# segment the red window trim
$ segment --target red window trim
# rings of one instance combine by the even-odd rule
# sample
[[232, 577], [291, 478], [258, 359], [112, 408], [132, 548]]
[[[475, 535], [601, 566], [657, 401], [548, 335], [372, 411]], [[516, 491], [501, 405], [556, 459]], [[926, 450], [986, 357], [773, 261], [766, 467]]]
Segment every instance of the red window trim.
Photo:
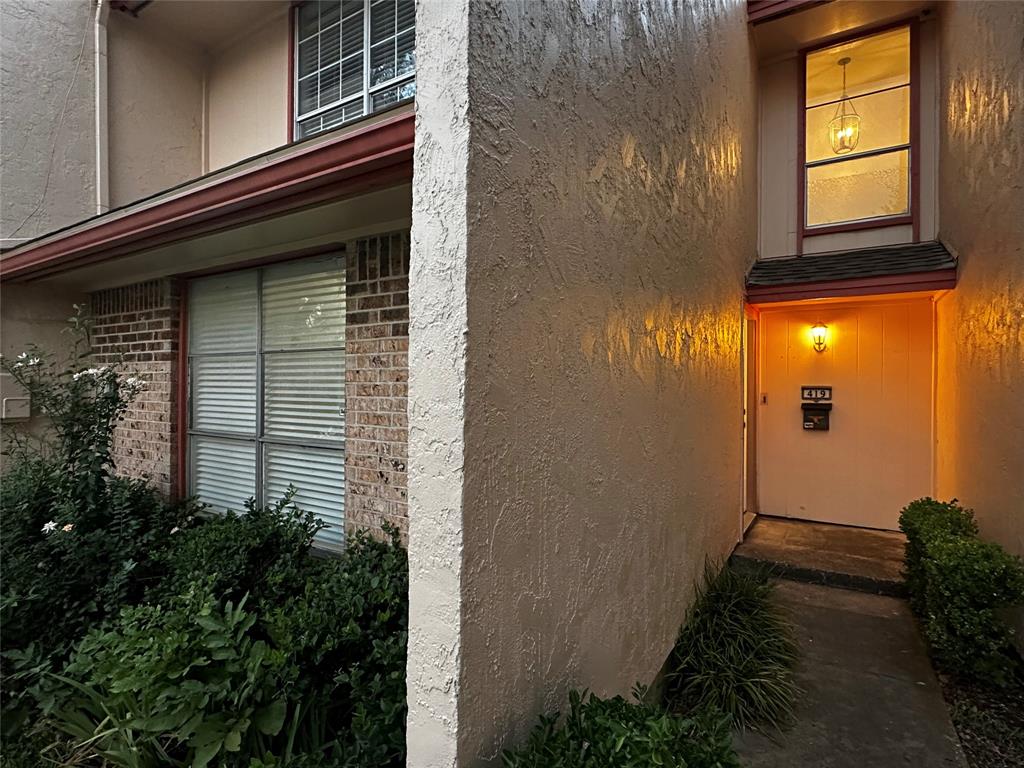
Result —
[[183, 239], [266, 218], [296, 208], [360, 194], [411, 179], [415, 116], [410, 110], [352, 130], [340, 136], [324, 141], [322, 136], [310, 146], [297, 145], [294, 151], [261, 164], [249, 164], [234, 173], [225, 174], [112, 219], [108, 216], [16, 249], [0, 260], [0, 277], [5, 280], [35, 279]]
[[[798, 98], [797, 185], [797, 254], [802, 254], [805, 237], [881, 228], [910, 224], [912, 228], [912, 242], [920, 242], [920, 94], [919, 90], [920, 72], [919, 24], [915, 18], [901, 20], [839, 36], [800, 50]], [[866, 219], [812, 227], [806, 226], [806, 63], [808, 55], [813, 52], [902, 27], [910, 28], [910, 149], [910, 213], [886, 218]]]

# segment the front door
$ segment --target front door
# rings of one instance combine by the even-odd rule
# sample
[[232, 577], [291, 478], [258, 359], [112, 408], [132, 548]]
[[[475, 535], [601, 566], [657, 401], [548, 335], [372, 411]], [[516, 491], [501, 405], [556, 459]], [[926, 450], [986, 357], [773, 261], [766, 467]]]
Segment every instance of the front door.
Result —
[[[758, 503], [763, 514], [882, 529], [896, 529], [899, 510], [912, 499], [932, 494], [932, 454], [933, 312], [930, 298], [802, 304], [761, 311], [761, 375], [758, 397]], [[824, 325], [824, 349], [815, 350], [811, 328]]]

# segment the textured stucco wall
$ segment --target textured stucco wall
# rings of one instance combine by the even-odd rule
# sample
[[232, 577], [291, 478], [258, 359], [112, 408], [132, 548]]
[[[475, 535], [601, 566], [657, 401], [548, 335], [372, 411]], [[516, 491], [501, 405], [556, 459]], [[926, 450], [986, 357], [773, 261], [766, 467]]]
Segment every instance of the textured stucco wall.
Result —
[[[477, 765], [496, 759], [502, 741], [520, 739], [541, 711], [561, 706], [569, 686], [586, 686], [599, 693], [626, 693], [635, 681], [651, 682], [669, 650], [706, 557], [722, 557], [737, 539], [741, 499], [741, 295], [744, 273], [755, 254], [755, 101], [744, 3], [707, 1], [673, 5], [657, 2], [527, 3], [473, 2], [467, 8], [418, 6], [419, 81], [412, 293], [410, 541], [413, 622], [410, 646], [410, 766]], [[430, 734], [445, 742], [447, 751], [418, 752]], [[462, 603], [452, 607], [440, 591], [459, 587]], [[432, 105], [431, 87], [454, 102]]]
[[108, 22], [108, 84], [109, 194], [112, 207], [129, 203], [202, 174], [203, 90], [205, 58], [200, 50], [186, 41], [163, 36], [147, 28], [143, 18], [117, 12], [110, 14]]
[[6, 247], [93, 214], [96, 210], [95, 179], [94, 44], [92, 5], [88, 0], [4, 0], [0, 5], [0, 93], [0, 160], [3, 190], [0, 196], [0, 238]]
[[288, 98], [289, 60], [289, 24], [286, 6], [282, 5], [280, 13], [227, 48], [212, 55], [208, 70], [208, 170], [215, 170], [285, 144], [288, 138], [289, 106]]
[[[960, 276], [957, 288], [937, 303], [937, 483], [940, 497], [955, 497], [975, 509], [983, 536], [996, 541], [1015, 554], [1024, 555], [1024, 409], [1024, 126], [1024, 3], [958, 2], [943, 5], [940, 16], [940, 134], [940, 235], [959, 255]], [[1017, 611], [1018, 643], [1024, 649], [1024, 611]]]
[[942, 5], [940, 16], [941, 115], [941, 158], [940, 235], [957, 252], [960, 260], [959, 286], [938, 302], [938, 355], [937, 376], [938, 486], [941, 497], [955, 496], [976, 510], [983, 535], [1024, 556], [1024, 368], [1024, 4], [1008, 2], [957, 2]]
[[[0, 284], [0, 307], [2, 311], [0, 322], [0, 353], [9, 358], [14, 358], [28, 349], [29, 345], [37, 345], [42, 351], [52, 354], [59, 363], [71, 362], [75, 351], [75, 337], [64, 331], [69, 327], [68, 319], [76, 314], [75, 303], [88, 309], [88, 295], [61, 286], [47, 285], [14, 284], [6, 283]], [[38, 409], [38, 404], [33, 404], [31, 420], [24, 422], [11, 422], [13, 428], [22, 434], [43, 435], [48, 425], [47, 419]], [[6, 448], [6, 435], [0, 432], [0, 471], [5, 460], [2, 455]]]

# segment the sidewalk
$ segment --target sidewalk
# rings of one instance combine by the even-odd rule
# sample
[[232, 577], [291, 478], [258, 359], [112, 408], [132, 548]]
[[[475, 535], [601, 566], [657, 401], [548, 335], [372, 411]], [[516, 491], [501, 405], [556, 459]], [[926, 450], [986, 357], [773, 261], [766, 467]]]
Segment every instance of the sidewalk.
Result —
[[737, 746], [744, 768], [961, 768], [965, 763], [940, 690], [908, 606], [904, 601], [895, 598], [780, 580], [775, 595], [792, 619], [802, 654], [797, 669], [797, 681], [803, 692], [796, 707], [796, 723], [788, 732], [767, 736], [752, 732], [737, 736]]

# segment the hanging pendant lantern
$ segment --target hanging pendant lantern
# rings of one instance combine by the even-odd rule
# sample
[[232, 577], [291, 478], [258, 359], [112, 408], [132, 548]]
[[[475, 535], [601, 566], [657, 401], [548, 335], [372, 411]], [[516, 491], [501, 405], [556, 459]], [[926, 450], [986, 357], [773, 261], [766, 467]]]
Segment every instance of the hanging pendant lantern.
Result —
[[846, 67], [852, 60], [848, 57], [844, 57], [837, 62], [843, 69], [843, 82], [842, 97], [836, 109], [834, 118], [828, 123], [830, 143], [835, 154], [845, 154], [854, 150], [858, 144], [860, 128], [860, 118], [853, 104], [852, 100], [847, 97], [846, 78]]

